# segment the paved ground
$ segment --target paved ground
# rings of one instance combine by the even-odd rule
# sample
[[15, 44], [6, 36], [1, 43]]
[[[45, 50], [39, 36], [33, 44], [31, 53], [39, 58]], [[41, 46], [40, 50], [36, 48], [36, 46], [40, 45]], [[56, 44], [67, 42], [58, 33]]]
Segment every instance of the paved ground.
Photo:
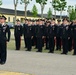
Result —
[[[6, 71], [19, 72], [28, 74], [37, 75], [76, 75], [76, 56], [68, 55], [53, 54], [43, 53], [30, 52], [22, 51], [17, 51], [11, 50], [13, 51], [9, 50], [8, 49], [8, 54], [7, 61], [5, 65], [0, 65], [0, 71]], [[2, 75], [1, 73], [0, 75]]]

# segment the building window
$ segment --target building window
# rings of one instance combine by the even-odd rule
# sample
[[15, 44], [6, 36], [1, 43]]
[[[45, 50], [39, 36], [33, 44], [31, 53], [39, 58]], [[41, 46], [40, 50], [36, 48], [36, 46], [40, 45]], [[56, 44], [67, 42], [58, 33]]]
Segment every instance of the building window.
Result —
[[8, 22], [10, 22], [10, 17], [8, 17]]
[[15, 17], [13, 17], [13, 24], [15, 21]]

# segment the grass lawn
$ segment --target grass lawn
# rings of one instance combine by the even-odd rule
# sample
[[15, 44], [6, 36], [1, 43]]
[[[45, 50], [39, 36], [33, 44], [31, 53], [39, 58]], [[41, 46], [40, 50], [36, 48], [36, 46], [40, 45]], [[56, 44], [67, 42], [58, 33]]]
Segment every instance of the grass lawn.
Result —
[[[9, 41], [7, 46], [8, 50], [15, 50], [15, 44], [14, 35], [14, 31], [15, 30], [11, 29], [11, 36], [10, 43]], [[22, 36], [21, 45], [21, 51], [27, 50], [24, 48], [24, 41]], [[49, 50], [45, 50], [45, 48], [43, 48], [43, 53], [48, 53]], [[55, 51], [57, 50], [53, 51], [57, 54], [60, 54], [62, 52], [60, 51]], [[38, 49], [34, 49], [34, 47], [32, 47], [32, 51], [36, 52], [37, 50]], [[73, 54], [73, 50], [72, 52], [68, 52], [68, 54]]]

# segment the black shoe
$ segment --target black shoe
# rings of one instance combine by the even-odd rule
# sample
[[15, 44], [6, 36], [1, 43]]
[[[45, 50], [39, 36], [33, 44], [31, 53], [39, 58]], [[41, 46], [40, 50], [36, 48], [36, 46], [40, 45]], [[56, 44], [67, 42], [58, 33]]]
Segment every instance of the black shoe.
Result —
[[30, 50], [26, 50], [24, 51], [28, 51]]
[[49, 51], [48, 53], [55, 53], [50, 51]]
[[76, 54], [72, 54], [75, 55], [76, 55]]
[[30, 50], [24, 50], [27, 51], [32, 51]]
[[66, 53], [62, 53], [60, 54], [64, 54]]
[[1, 65], [4, 65], [6, 63], [4, 62], [0, 62]]
[[67, 55], [67, 53], [60, 53], [63, 54]]
[[38, 52], [43, 52], [41, 51], [35, 51]]

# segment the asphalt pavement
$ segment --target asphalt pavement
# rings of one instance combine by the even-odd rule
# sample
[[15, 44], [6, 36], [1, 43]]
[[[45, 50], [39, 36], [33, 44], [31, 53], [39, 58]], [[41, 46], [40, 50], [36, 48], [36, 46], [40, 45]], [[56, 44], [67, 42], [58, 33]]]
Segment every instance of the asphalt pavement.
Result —
[[15, 72], [23, 73], [33, 75], [76, 75], [76, 56], [68, 55], [55, 54], [47, 53], [42, 53], [32, 52], [22, 51], [8, 50], [7, 53], [7, 60], [6, 64], [2, 65], [0, 65], [0, 71], [4, 71]]

